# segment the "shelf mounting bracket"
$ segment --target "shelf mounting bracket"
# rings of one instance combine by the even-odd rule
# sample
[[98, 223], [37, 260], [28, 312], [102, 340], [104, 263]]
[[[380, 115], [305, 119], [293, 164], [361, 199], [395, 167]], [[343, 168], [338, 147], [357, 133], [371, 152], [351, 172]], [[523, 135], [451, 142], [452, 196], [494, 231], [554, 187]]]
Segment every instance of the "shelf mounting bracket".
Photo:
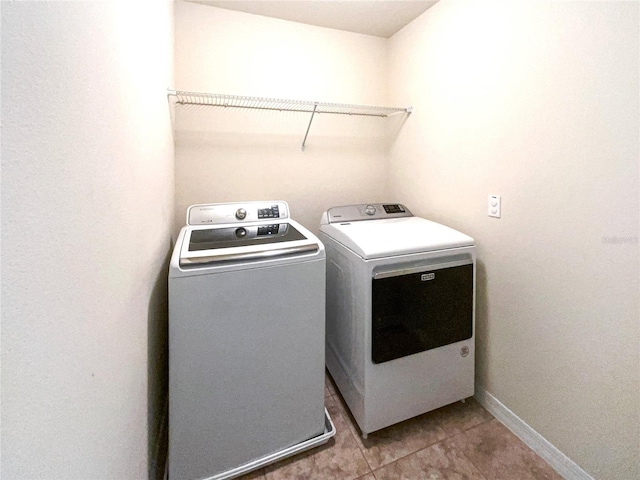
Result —
[[315, 102], [308, 126], [303, 140], [301, 149], [304, 153], [305, 149], [305, 146], [306, 142], [312, 122], [318, 106], [318, 102]]

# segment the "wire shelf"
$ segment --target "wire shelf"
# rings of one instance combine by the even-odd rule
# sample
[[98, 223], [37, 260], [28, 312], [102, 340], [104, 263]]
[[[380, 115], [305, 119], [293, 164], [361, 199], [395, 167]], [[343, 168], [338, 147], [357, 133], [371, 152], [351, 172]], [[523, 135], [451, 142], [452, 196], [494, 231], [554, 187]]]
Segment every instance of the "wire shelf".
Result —
[[412, 113], [412, 107], [401, 108], [320, 102], [311, 101], [293, 100], [209, 93], [168, 90], [168, 95], [176, 97], [176, 103], [187, 105], [204, 105], [218, 107], [276, 111], [310, 113], [311, 117], [301, 148], [304, 152], [306, 141], [314, 114], [330, 114], [375, 117], [385, 118], [396, 115], [408, 114]]
[[385, 107], [308, 101], [232, 95], [169, 90], [169, 95], [175, 96], [178, 104], [205, 105], [222, 107], [282, 111], [288, 111], [310, 113], [320, 113], [350, 115], [385, 117], [397, 114], [411, 113], [411, 107], [403, 108]]

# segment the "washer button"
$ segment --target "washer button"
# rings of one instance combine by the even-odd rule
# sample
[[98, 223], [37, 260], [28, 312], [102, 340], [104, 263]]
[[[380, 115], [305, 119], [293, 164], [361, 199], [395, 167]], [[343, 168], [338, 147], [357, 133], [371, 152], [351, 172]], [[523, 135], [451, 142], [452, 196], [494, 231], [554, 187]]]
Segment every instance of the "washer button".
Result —
[[247, 213], [245, 209], [244, 208], [240, 208], [236, 211], [235, 216], [238, 220], [242, 220], [246, 218]]
[[376, 212], [376, 208], [372, 205], [367, 205], [365, 209], [365, 213], [368, 215], [374, 215]]

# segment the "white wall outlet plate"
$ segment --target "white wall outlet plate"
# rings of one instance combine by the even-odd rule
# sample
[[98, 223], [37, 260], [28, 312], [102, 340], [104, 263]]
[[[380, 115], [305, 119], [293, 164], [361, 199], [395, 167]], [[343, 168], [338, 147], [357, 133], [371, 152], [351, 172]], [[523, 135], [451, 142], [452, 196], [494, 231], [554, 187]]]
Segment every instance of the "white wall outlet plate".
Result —
[[501, 197], [498, 195], [488, 195], [488, 215], [492, 217], [501, 218]]

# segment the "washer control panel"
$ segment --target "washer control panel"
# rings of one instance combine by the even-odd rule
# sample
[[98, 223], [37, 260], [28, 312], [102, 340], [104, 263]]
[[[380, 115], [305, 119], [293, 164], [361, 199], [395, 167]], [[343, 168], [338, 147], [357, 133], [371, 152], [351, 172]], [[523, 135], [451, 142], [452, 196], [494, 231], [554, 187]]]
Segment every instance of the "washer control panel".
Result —
[[187, 225], [207, 225], [230, 224], [244, 223], [260, 221], [266, 219], [285, 219], [289, 218], [289, 213], [288, 204], [283, 201], [268, 201], [264, 202], [250, 202], [218, 204], [203, 204], [193, 205], [188, 208], [187, 215]]
[[404, 205], [395, 203], [383, 203], [381, 204], [368, 204], [344, 206], [330, 208], [327, 212], [328, 216], [328, 223], [340, 223], [367, 220], [375, 220], [388, 218], [405, 217], [414, 216]]
[[270, 207], [266, 208], [258, 209], [258, 217], [259, 219], [268, 218], [280, 218], [279, 209], [279, 205], [275, 204]]

